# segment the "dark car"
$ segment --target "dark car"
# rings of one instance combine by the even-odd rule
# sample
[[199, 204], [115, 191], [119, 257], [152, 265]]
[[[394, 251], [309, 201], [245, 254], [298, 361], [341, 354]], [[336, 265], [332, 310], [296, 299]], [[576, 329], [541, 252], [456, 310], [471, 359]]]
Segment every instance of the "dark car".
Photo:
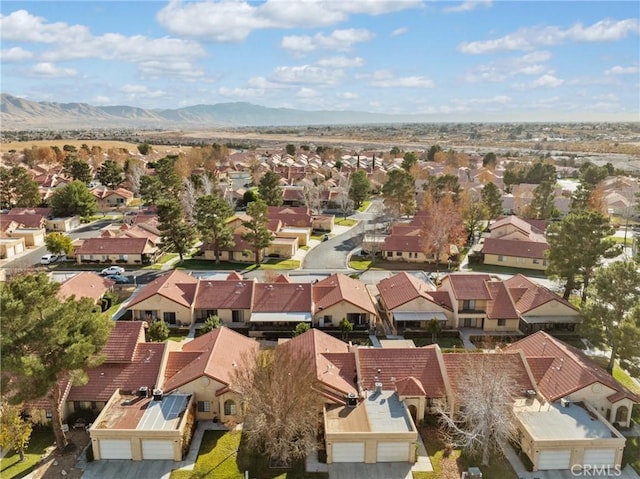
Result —
[[128, 277], [121, 275], [110, 275], [106, 278], [116, 282], [116, 284], [126, 284], [130, 283], [130, 279]]

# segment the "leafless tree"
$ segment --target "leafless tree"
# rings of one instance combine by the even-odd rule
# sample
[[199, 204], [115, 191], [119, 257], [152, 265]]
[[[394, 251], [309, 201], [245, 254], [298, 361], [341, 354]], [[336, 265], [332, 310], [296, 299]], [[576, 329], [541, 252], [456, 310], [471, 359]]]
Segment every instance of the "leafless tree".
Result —
[[126, 181], [131, 191], [136, 195], [139, 191], [140, 185], [140, 181], [141, 177], [145, 174], [145, 170], [143, 166], [140, 161], [131, 160], [129, 167], [126, 173]]
[[180, 194], [180, 199], [184, 210], [185, 218], [188, 222], [192, 222], [194, 213], [195, 203], [197, 196], [197, 192], [195, 186], [192, 181], [188, 178], [183, 178], [183, 188]]
[[214, 186], [210, 178], [209, 174], [206, 172], [201, 175], [200, 174], [201, 187], [201, 191], [203, 196], [208, 196], [214, 193]]
[[455, 381], [455, 397], [453, 407], [449, 409], [440, 404], [436, 409], [448, 440], [454, 447], [459, 447], [471, 453], [481, 453], [482, 465], [489, 465], [491, 450], [499, 450], [500, 445], [516, 438], [517, 430], [513, 412], [514, 399], [520, 390], [514, 366], [517, 355], [498, 353], [494, 354], [467, 354], [459, 358], [464, 364], [459, 375]]
[[351, 187], [351, 179], [347, 176], [341, 176], [339, 179], [338, 189], [338, 193], [334, 201], [335, 201], [344, 217], [353, 210], [354, 204], [353, 200], [349, 197], [349, 191]]
[[310, 209], [313, 214], [319, 214], [321, 211], [321, 207], [320, 190], [317, 186], [312, 183], [308, 184], [304, 184], [303, 193], [306, 207]]
[[317, 433], [322, 402], [319, 393], [312, 388], [316, 378], [312, 358], [296, 352], [295, 344], [288, 343], [275, 349], [259, 351], [255, 357], [248, 357], [236, 370], [234, 381], [235, 388], [242, 394], [244, 402], [239, 418], [243, 423], [243, 432], [250, 448], [261, 452], [280, 464], [288, 464], [293, 460], [304, 458], [311, 451], [317, 447]]

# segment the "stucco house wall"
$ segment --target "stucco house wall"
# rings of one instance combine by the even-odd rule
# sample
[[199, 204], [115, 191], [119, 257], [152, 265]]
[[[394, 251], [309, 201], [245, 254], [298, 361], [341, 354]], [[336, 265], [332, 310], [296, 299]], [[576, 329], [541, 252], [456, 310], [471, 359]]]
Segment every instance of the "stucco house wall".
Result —
[[544, 271], [547, 267], [547, 263], [546, 259], [527, 258], [511, 256], [504, 256], [486, 253], [484, 255], [484, 264], [529, 269]]
[[[346, 301], [342, 301], [329, 307], [316, 312], [314, 318], [313, 325], [317, 327], [322, 327], [333, 326], [338, 327], [340, 322], [343, 318], [346, 318], [349, 313], [366, 314], [366, 323], [371, 325], [375, 318], [368, 312]], [[324, 317], [331, 316], [331, 320], [329, 321]]]
[[[192, 312], [191, 307], [186, 307], [157, 294], [146, 299], [130, 308], [134, 320], [144, 320], [148, 321], [157, 319], [164, 320], [164, 313], [175, 313], [176, 317], [176, 325], [189, 326], [192, 322]], [[147, 311], [150, 311], [152, 315], [150, 319], [147, 314]]]

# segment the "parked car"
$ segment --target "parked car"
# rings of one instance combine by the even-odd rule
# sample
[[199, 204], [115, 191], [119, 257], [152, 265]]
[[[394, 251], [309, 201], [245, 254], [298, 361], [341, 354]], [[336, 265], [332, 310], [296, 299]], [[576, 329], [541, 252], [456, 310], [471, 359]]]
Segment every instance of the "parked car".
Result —
[[125, 271], [123, 267], [117, 266], [110, 266], [110, 267], [103, 269], [100, 274], [104, 276], [111, 275], [122, 275]]
[[108, 275], [107, 278], [116, 282], [116, 284], [126, 284], [130, 283], [130, 278], [127, 277], [119, 274], [115, 274], [111, 275]]
[[323, 236], [323, 240], [321, 241], [325, 242], [323, 241], [328, 241], [330, 239], [329, 234], [324, 234]]
[[53, 263], [58, 259], [57, 255], [48, 253], [48, 254], [43, 255], [40, 262], [41, 264], [46, 265]]

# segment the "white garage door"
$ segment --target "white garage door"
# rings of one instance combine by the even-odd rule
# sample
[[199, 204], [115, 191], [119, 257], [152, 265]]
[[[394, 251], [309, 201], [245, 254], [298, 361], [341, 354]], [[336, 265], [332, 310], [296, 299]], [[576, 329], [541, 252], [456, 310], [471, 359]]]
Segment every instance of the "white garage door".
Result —
[[173, 460], [173, 442], [168, 440], [142, 440], [142, 455], [144, 460], [161, 459]]
[[613, 467], [615, 465], [616, 449], [586, 449], [584, 454], [584, 458], [583, 463], [586, 465], [596, 466], [600, 467], [605, 466], [609, 466]]
[[538, 464], [538, 470], [545, 470], [568, 469], [570, 468], [570, 460], [571, 450], [560, 450], [558, 451], [543, 451], [539, 453]]
[[132, 459], [131, 448], [131, 444], [130, 440], [101, 439], [100, 442], [100, 453], [101, 459]]
[[409, 458], [409, 443], [387, 442], [379, 442], [377, 446], [377, 462], [408, 462]]
[[333, 462], [364, 462], [364, 453], [365, 447], [364, 443], [335, 443], [334, 441], [332, 448], [332, 456]]

